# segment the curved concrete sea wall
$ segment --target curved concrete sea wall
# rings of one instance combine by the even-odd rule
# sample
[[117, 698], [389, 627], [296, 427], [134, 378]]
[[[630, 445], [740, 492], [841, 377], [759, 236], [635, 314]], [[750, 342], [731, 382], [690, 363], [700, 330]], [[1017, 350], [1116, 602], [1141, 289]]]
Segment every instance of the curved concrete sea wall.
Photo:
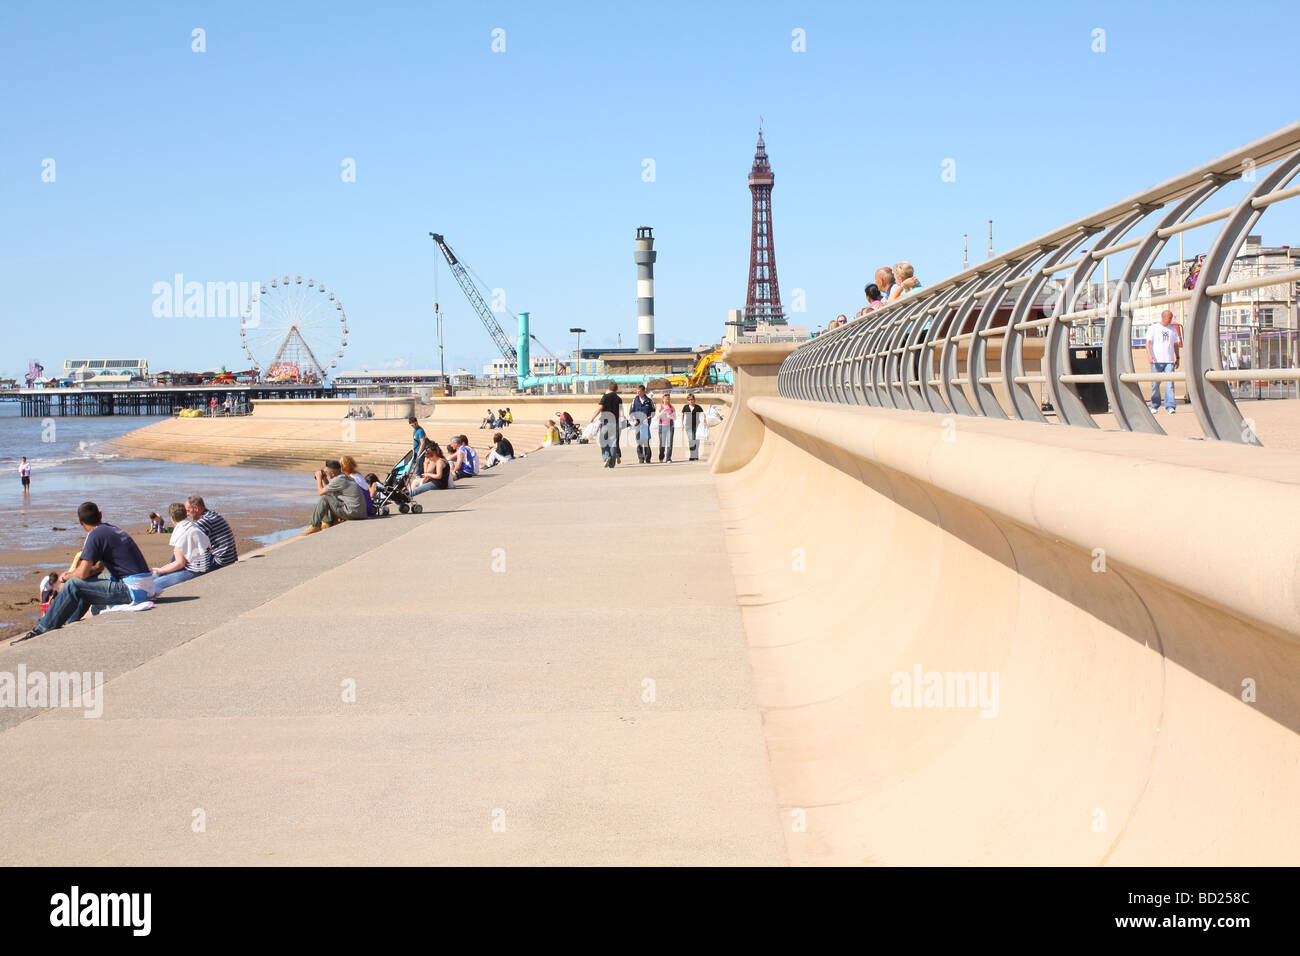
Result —
[[1298, 864], [1300, 849], [1300, 453], [1231, 444], [775, 398], [775, 370], [789, 349], [751, 345], [727, 355], [738, 380], [732, 424], [713, 462], [791, 856], [797, 862], [844, 864]]

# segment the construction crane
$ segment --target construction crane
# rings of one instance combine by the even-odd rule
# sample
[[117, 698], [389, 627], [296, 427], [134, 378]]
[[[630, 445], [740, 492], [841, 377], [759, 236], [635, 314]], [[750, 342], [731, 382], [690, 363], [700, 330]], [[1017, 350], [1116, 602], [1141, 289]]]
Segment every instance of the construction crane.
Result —
[[439, 247], [446, 259], [453, 275], [486, 329], [494, 340], [503, 357], [517, 368], [518, 356], [516, 347], [507, 336], [484, 299], [467, 270], [441, 235], [430, 232], [430, 236]]
[[529, 333], [531, 341], [536, 343], [546, 355], [550, 357], [554, 371], [558, 374], [562, 360], [551, 350], [534, 334]]
[[667, 376], [667, 379], [672, 386], [677, 387], [702, 388], [710, 383], [710, 374], [713, 365], [721, 359], [724, 350], [722, 346], [716, 346], [700, 356], [694, 370], [689, 376], [680, 374]]

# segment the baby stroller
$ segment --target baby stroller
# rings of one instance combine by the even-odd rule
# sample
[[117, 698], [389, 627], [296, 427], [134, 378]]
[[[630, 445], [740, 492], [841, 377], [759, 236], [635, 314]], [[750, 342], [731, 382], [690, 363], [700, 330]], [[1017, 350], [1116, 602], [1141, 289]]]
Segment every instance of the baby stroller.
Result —
[[570, 414], [566, 412], [560, 412], [555, 415], [559, 428], [561, 445], [575, 442], [582, 443], [587, 443]]
[[411, 513], [418, 514], [422, 513], [423, 507], [412, 500], [407, 491], [409, 481], [415, 466], [414, 450], [407, 452], [393, 468], [380, 485], [372, 501], [375, 517], [381, 517], [390, 515], [390, 505], [396, 503], [402, 514]]

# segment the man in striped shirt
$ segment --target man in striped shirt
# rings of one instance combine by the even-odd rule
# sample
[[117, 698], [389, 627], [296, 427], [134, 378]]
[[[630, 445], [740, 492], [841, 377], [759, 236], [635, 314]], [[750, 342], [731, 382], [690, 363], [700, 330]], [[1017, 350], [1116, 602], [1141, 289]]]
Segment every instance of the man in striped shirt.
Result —
[[211, 563], [208, 570], [212, 570], [234, 564], [238, 559], [234, 534], [226, 520], [218, 513], [206, 508], [203, 498], [197, 495], [191, 495], [186, 499], [185, 508], [187, 516], [207, 535], [211, 546]]

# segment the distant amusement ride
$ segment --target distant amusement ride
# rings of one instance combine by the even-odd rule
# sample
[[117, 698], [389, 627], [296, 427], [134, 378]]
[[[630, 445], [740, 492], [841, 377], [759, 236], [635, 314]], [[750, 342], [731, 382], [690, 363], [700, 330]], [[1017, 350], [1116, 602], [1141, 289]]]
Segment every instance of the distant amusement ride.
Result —
[[341, 303], [333, 292], [319, 281], [301, 276], [279, 276], [254, 290], [241, 315], [240, 334], [242, 347], [264, 381], [309, 384], [324, 383], [328, 374], [337, 366], [347, 344], [347, 319]]

